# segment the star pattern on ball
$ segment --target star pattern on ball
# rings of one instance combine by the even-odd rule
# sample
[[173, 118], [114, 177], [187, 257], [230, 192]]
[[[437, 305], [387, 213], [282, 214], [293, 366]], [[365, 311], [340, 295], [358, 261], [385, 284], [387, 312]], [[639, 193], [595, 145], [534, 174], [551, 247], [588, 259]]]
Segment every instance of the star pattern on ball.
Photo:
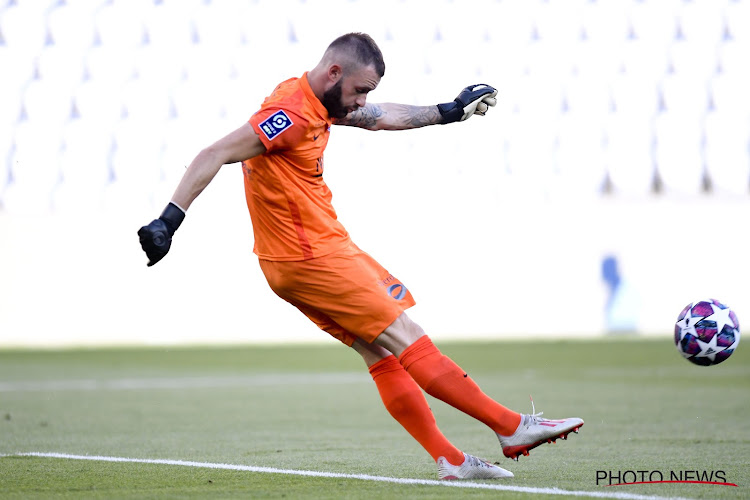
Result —
[[695, 326], [699, 320], [704, 318], [699, 317], [694, 319], [691, 315], [690, 309], [686, 314], [684, 318], [676, 322], [676, 324], [681, 330], [682, 337], [683, 336], [688, 333], [696, 337], [699, 336], [698, 335], [695, 329]]
[[731, 328], [735, 328], [734, 322], [732, 320], [730, 316], [731, 309], [727, 308], [723, 309], [715, 304], [711, 304], [711, 306], [713, 313], [705, 318], [706, 320], [715, 322], [717, 326], [717, 334], [722, 332], [724, 326], [729, 325]]
[[711, 362], [715, 362], [715, 355], [724, 350], [726, 348], [717, 346], [717, 342], [719, 337], [718, 333], [711, 338], [710, 342], [704, 342], [696, 337], [696, 341], [701, 349], [701, 351], [694, 356], [697, 358], [708, 358]]

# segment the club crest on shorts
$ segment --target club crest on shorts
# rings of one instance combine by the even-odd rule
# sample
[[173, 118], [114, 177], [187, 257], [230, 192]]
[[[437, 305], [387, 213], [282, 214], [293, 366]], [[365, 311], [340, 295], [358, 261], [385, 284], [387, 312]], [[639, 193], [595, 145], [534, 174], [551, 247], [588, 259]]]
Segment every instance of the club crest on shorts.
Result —
[[397, 283], [388, 287], [387, 291], [390, 296], [396, 300], [401, 300], [406, 295], [407, 291], [406, 287], [403, 284]]
[[261, 130], [267, 138], [268, 140], [272, 140], [277, 136], [294, 124], [292, 121], [283, 110], [279, 110], [262, 122], [261, 122], [259, 126]]

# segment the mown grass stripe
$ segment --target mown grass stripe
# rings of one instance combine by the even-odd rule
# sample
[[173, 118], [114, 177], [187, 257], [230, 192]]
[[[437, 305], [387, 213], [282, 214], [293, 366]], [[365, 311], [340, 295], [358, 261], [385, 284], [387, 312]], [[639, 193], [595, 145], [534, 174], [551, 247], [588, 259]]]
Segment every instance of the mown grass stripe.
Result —
[[152, 390], [238, 387], [289, 386], [327, 384], [337, 385], [344, 384], [371, 383], [370, 377], [366, 373], [342, 372], [340, 373], [286, 373], [240, 376], [172, 377], [144, 378], [122, 378], [106, 380], [84, 379], [73, 379], [0, 382], [0, 393], [51, 391], [83, 391]]

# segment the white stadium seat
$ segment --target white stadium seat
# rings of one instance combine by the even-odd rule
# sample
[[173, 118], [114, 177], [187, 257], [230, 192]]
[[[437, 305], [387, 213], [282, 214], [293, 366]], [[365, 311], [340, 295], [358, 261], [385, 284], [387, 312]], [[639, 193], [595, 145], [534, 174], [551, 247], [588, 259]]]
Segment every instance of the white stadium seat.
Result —
[[585, 76], [580, 76], [569, 78], [564, 82], [564, 93], [567, 113], [580, 117], [584, 117], [596, 123], [601, 123], [611, 111], [613, 106], [611, 91], [611, 82], [603, 78], [599, 79], [589, 75]]
[[85, 76], [84, 53], [82, 50], [65, 46], [54, 45], [44, 47], [37, 60], [37, 74], [40, 80], [53, 84], [70, 93], [84, 80]]
[[704, 82], [715, 75], [719, 67], [718, 57], [719, 49], [718, 45], [686, 40], [681, 40], [672, 44], [669, 49], [669, 59], [672, 71], [681, 77], [704, 81]]
[[709, 105], [709, 87], [706, 79], [699, 79], [681, 76], [677, 74], [670, 74], [665, 77], [660, 84], [660, 89], [663, 108], [667, 113], [691, 118], [704, 115], [708, 111]]
[[728, 35], [735, 41], [744, 42], [746, 46], [750, 43], [750, 2], [747, 0], [737, 0], [728, 2], [725, 9], [725, 19], [727, 26]]
[[728, 0], [692, 0], [684, 2], [677, 16], [678, 24], [681, 35], [686, 41], [714, 48], [723, 40], [727, 28], [725, 20]]
[[611, 85], [611, 92], [613, 109], [616, 113], [620, 114], [636, 116], [640, 119], [647, 119], [653, 117], [659, 108], [659, 95], [656, 83], [649, 78], [637, 78], [624, 74], [614, 79]]
[[113, 147], [112, 131], [101, 127], [98, 121], [79, 118], [68, 124], [64, 131], [60, 170], [62, 175], [62, 181], [67, 184], [74, 184], [99, 189], [111, 180], [111, 173], [109, 162]]
[[[718, 51], [718, 65], [722, 73], [746, 82], [750, 82], [750, 65], [746, 64], [750, 53], [750, 38], [744, 40], [729, 40], [723, 43]], [[747, 28], [750, 29], [750, 24]]]
[[158, 86], [153, 85], [152, 82], [146, 79], [135, 79], [126, 83], [122, 90], [124, 111], [128, 119], [136, 119], [147, 123], [151, 122], [153, 127], [156, 128], [171, 116], [172, 112], [171, 100], [168, 91]]
[[59, 159], [62, 146], [61, 126], [50, 122], [32, 122], [27, 120], [18, 125], [15, 132], [13, 153], [11, 155], [9, 166], [13, 182], [8, 186], [3, 198], [3, 205], [10, 213], [32, 213], [48, 211], [50, 207], [50, 194], [59, 181]]
[[598, 46], [609, 46], [618, 44], [625, 41], [630, 36], [630, 25], [628, 17], [628, 7], [631, 0], [609, 0], [605, 1], [587, 2], [581, 7], [581, 24], [587, 40]]
[[607, 123], [607, 136], [606, 140], [607, 148], [605, 156], [608, 174], [614, 193], [638, 197], [648, 196], [652, 191], [654, 179], [654, 167], [652, 154], [653, 140], [653, 135], [650, 116], [624, 113], [613, 113]]
[[117, 1], [106, 5], [97, 11], [95, 19], [96, 32], [100, 41], [103, 46], [123, 48], [133, 48], [142, 44], [146, 39], [144, 20], [148, 14], [153, 2], [146, 2], [142, 0], [132, 0], [130, 1]]
[[61, 183], [55, 189], [53, 196], [53, 208], [58, 211], [66, 211], [77, 210], [81, 211], [97, 209], [101, 204], [101, 197], [104, 189], [111, 179], [110, 158], [112, 151], [112, 137], [111, 130], [101, 127], [101, 123], [95, 120], [77, 119], [66, 126], [63, 139], [63, 148], [60, 160]]
[[678, 26], [677, 17], [683, 5], [683, 0], [646, 0], [629, 2], [628, 9], [628, 19], [632, 29], [634, 37], [638, 40], [647, 42], [656, 49], [664, 47], [678, 36]]
[[94, 121], [98, 121], [101, 127], [107, 129], [111, 129], [112, 125], [121, 119], [123, 112], [122, 92], [123, 84], [117, 84], [100, 80], [88, 80], [76, 89], [74, 97], [74, 105], [77, 112], [80, 117]]
[[64, 47], [69, 50], [85, 49], [95, 45], [96, 33], [94, 22], [94, 8], [84, 2], [76, 2], [61, 3], [48, 14], [47, 21], [51, 41], [55, 46]]
[[193, 19], [193, 13], [197, 6], [184, 2], [163, 2], [155, 6], [151, 12], [143, 21], [146, 29], [149, 48], [163, 50], [165, 55], [170, 52], [178, 55], [185, 47], [194, 43], [196, 34]]
[[566, 196], [573, 198], [581, 196], [590, 198], [600, 194], [605, 182], [606, 175], [604, 151], [604, 142], [605, 132], [603, 120], [593, 120], [585, 114], [565, 113], [559, 123], [555, 156], [555, 164], [557, 168], [558, 190]]
[[674, 113], [665, 112], [659, 115], [655, 122], [655, 153], [656, 167], [666, 193], [672, 193], [684, 195], [698, 195], [703, 188], [704, 172], [702, 149], [703, 149], [703, 137], [701, 123], [697, 117], [692, 117]]
[[748, 152], [750, 145], [750, 111], [743, 114], [731, 112], [727, 113], [716, 111], [708, 115], [705, 122], [705, 154], [707, 171], [714, 191], [718, 193], [728, 193], [747, 196], [750, 192], [750, 156]]
[[217, 52], [224, 50], [231, 50], [239, 46], [243, 42], [242, 23], [247, 15], [242, 6], [238, 2], [215, 0], [211, 2], [203, 4], [193, 10], [192, 16], [198, 42], [209, 50]]
[[2, 35], [4, 44], [13, 49], [22, 50], [25, 55], [33, 57], [47, 42], [48, 33], [44, 17], [53, 0], [41, 0], [28, 2], [19, 2], [11, 4], [2, 11], [0, 17], [0, 31]]
[[656, 44], [647, 40], [636, 39], [634, 40], [628, 40], [622, 47], [621, 59], [622, 63], [621, 67], [623, 72], [627, 77], [650, 82], [656, 82], [669, 71], [668, 47], [672, 44], [666, 45]]
[[727, 73], [725, 72], [713, 78], [710, 83], [711, 101], [715, 110], [725, 114], [735, 114], [743, 116], [750, 116], [750, 92], [747, 91], [750, 86], [750, 72], [747, 78], [743, 78], [735, 73]]
[[23, 104], [27, 119], [32, 122], [47, 122], [57, 125], [61, 125], [71, 118], [73, 110], [73, 100], [71, 91], [63, 86], [59, 86], [53, 81], [33, 80], [27, 87], [23, 96]]
[[95, 46], [86, 53], [85, 60], [86, 70], [90, 80], [108, 82], [115, 85], [123, 82], [135, 76], [135, 68], [138, 52], [134, 47], [104, 46]]

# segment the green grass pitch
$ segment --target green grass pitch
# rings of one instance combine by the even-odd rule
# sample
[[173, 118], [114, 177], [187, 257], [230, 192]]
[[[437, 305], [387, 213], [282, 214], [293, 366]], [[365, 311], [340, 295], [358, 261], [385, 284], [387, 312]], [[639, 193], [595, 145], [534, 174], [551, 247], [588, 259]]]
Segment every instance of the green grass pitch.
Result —
[[[438, 401], [427, 397], [442, 431], [460, 448], [514, 471], [515, 479], [475, 482], [518, 487], [514, 490], [459, 489], [432, 484], [401, 484], [344, 477], [321, 477], [152, 463], [115, 462], [24, 455], [38, 453], [188, 461], [397, 478], [436, 480], [436, 465], [387, 413], [359, 356], [339, 344], [282, 347], [256, 346], [39, 351], [9, 350], [0, 352], [0, 498], [457, 498], [583, 498], [586, 492], [608, 498], [750, 499], [750, 348], [742, 345], [726, 363], [712, 367], [696, 367], [680, 357], [669, 338], [643, 339], [618, 337], [598, 340], [437, 344], [498, 401], [520, 412], [531, 412], [530, 394], [545, 417], [581, 416], [586, 422], [580, 433], [554, 445], [543, 445], [516, 463], [503, 457], [495, 435], [481, 424]], [[683, 479], [722, 479], [734, 486], [688, 483], [629, 484], [609, 487], [600, 474], [621, 474], [647, 472], [648, 477], [624, 475], [624, 483], [681, 473]]]

